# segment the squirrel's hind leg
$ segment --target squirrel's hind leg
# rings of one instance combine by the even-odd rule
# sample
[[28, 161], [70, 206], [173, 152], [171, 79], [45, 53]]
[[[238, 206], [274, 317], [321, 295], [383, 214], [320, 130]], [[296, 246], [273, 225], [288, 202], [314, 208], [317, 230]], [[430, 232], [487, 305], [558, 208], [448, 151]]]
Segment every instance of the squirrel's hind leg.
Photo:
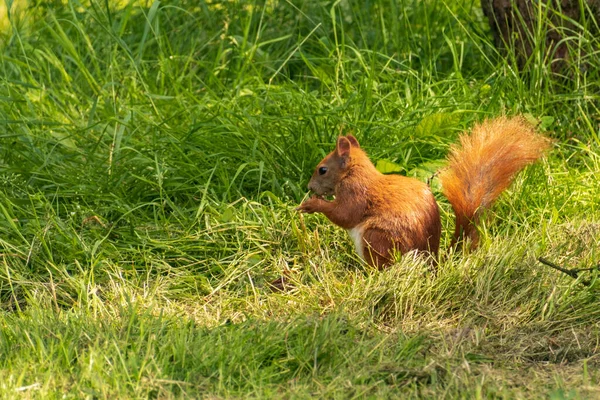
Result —
[[392, 253], [394, 248], [394, 244], [387, 234], [385, 232], [378, 229], [365, 229], [363, 236], [363, 257], [368, 264], [379, 269], [383, 269], [393, 262], [393, 258]]

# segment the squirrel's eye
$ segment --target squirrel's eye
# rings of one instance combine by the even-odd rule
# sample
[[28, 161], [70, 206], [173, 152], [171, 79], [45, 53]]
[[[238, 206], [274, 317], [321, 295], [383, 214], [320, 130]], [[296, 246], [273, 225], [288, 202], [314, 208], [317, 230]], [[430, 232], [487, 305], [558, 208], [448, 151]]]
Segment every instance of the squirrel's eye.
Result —
[[328, 170], [327, 167], [323, 167], [325, 166], [321, 167], [318, 170], [319, 175], [324, 175], [327, 171]]

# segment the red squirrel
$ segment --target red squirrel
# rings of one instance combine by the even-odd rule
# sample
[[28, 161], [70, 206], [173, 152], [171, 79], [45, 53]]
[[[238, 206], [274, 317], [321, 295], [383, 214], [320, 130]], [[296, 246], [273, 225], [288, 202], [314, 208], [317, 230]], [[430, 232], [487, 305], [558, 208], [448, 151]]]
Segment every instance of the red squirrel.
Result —
[[[316, 194], [299, 205], [298, 210], [305, 213], [321, 212], [333, 223], [347, 230], [354, 242], [358, 254], [370, 265], [379, 268], [389, 265], [393, 260], [393, 250], [399, 251], [403, 254], [413, 250], [430, 256], [435, 260], [439, 251], [441, 224], [439, 208], [428, 185], [416, 179], [398, 175], [384, 175], [376, 169], [353, 135], [338, 136], [336, 148], [319, 163], [308, 184], [308, 189]], [[457, 219], [451, 247], [465, 240], [470, 242], [470, 249], [477, 247], [479, 238], [476, 223], [483, 210], [487, 209], [510, 184], [514, 176], [525, 167], [544, 155], [551, 143], [549, 139], [536, 133], [535, 129], [522, 117], [502, 117], [492, 120], [488, 120], [474, 127], [471, 134], [463, 133], [459, 138], [459, 145], [451, 146], [447, 166], [439, 175], [443, 193], [448, 198]], [[324, 196], [335, 196], [333, 201], [327, 201]]]

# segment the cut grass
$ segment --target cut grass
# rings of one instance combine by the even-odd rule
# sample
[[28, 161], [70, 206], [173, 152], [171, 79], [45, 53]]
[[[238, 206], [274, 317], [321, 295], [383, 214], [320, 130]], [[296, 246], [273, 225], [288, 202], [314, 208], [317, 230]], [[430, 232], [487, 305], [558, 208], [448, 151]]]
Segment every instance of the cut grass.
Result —
[[[598, 396], [597, 343], [599, 339], [597, 283], [587, 287], [536, 262], [539, 255], [575, 269], [599, 263], [599, 76], [598, 39], [591, 31], [568, 37], [574, 56], [561, 77], [553, 75], [541, 36], [534, 55], [522, 71], [494, 49], [478, 4], [467, 1], [375, 1], [367, 2], [169, 2], [53, 2], [15, 8], [2, 33], [0, 64], [0, 248], [0, 397], [93, 397], [138, 398], [220, 397], [585, 398]], [[332, 147], [339, 132], [353, 132], [373, 159], [394, 162], [404, 174], [425, 180], [438, 168], [458, 133], [484, 117], [524, 112], [557, 142], [549, 158], [521, 174], [484, 220], [482, 246], [476, 253], [448, 255], [434, 275], [422, 262], [407, 255], [389, 270], [376, 273], [359, 261], [345, 233], [320, 216], [300, 216], [294, 211], [315, 165]], [[433, 181], [442, 209], [445, 235], [452, 231], [452, 211]], [[284, 274], [291, 283], [290, 291], [274, 292], [268, 284]]]

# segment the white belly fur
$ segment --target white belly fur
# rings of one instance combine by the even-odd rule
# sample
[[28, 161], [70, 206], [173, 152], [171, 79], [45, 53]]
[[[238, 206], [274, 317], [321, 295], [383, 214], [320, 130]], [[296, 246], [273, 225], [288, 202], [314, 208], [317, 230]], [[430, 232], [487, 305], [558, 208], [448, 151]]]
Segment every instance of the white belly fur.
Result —
[[350, 236], [354, 243], [356, 250], [356, 251], [360, 257], [364, 259], [364, 239], [363, 241], [364, 228], [359, 225], [351, 229], [347, 230]]

